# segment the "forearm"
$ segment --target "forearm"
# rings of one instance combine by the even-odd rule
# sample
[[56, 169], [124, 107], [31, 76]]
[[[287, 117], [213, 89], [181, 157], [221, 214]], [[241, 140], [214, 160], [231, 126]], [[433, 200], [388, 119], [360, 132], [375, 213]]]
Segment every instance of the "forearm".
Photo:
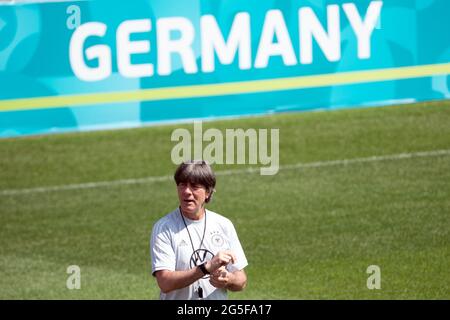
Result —
[[232, 273], [232, 276], [230, 277], [230, 281], [227, 285], [226, 288], [231, 291], [240, 291], [244, 289], [246, 285], [247, 281], [247, 278], [245, 273], [243, 270], [239, 270]]
[[156, 275], [158, 284], [160, 288], [163, 293], [168, 293], [168, 292], [186, 287], [190, 285], [199, 279], [203, 277], [203, 272], [197, 267], [188, 270], [178, 271], [173, 271], [165, 270], [157, 271]]

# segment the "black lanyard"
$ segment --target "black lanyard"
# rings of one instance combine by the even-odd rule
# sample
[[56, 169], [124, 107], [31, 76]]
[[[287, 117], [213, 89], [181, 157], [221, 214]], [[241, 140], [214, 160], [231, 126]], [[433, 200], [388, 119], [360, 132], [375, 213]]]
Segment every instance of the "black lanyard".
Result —
[[[197, 250], [199, 249], [201, 249], [204, 239], [206, 230], [206, 211], [205, 209], [204, 223], [204, 227], [203, 234], [199, 248], [195, 250], [191, 235], [190, 234], [188, 227], [181, 211], [181, 208], [179, 208], [179, 211], [186, 229], [188, 233], [189, 237], [193, 252], [193, 254], [196, 254], [197, 260], [200, 260], [200, 258], [199, 254]], [[195, 263], [196, 265], [198, 264], [196, 263]]]

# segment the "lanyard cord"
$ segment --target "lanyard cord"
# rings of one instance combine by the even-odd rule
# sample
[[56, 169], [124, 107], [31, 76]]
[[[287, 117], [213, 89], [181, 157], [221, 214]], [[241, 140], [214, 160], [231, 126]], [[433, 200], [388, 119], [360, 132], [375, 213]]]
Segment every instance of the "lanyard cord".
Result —
[[[197, 260], [200, 260], [200, 258], [199, 254], [197, 250], [195, 250], [191, 235], [190, 234], [188, 227], [181, 211], [181, 208], [179, 208], [179, 211], [186, 229], [188, 233], [191, 245], [192, 246], [193, 254], [196, 254]], [[203, 235], [198, 249], [202, 249], [201, 248], [204, 240], [206, 228], [206, 209], [205, 211], [204, 222], [204, 226]]]

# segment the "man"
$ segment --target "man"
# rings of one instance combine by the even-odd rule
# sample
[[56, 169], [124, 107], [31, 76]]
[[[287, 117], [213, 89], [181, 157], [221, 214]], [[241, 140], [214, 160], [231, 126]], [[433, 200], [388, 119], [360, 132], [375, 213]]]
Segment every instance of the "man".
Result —
[[205, 204], [211, 201], [216, 183], [216, 178], [210, 166], [204, 161], [189, 161], [181, 164], [177, 169], [174, 176], [177, 187], [179, 202], [179, 207], [159, 220], [153, 227], [151, 239], [152, 272], [161, 290], [160, 299], [227, 299], [227, 290], [236, 291], [243, 290], [246, 285], [247, 279], [244, 269], [248, 264], [234, 227], [230, 220], [205, 208]]

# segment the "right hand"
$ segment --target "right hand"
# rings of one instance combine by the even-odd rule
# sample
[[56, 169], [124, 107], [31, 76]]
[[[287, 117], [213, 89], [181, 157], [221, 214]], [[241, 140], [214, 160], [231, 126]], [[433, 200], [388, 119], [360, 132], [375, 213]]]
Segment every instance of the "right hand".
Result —
[[229, 250], [224, 250], [226, 251], [219, 251], [211, 260], [207, 262], [205, 266], [209, 273], [212, 273], [220, 268], [220, 267], [228, 265], [231, 262], [233, 265], [236, 261], [236, 256], [233, 252]]

